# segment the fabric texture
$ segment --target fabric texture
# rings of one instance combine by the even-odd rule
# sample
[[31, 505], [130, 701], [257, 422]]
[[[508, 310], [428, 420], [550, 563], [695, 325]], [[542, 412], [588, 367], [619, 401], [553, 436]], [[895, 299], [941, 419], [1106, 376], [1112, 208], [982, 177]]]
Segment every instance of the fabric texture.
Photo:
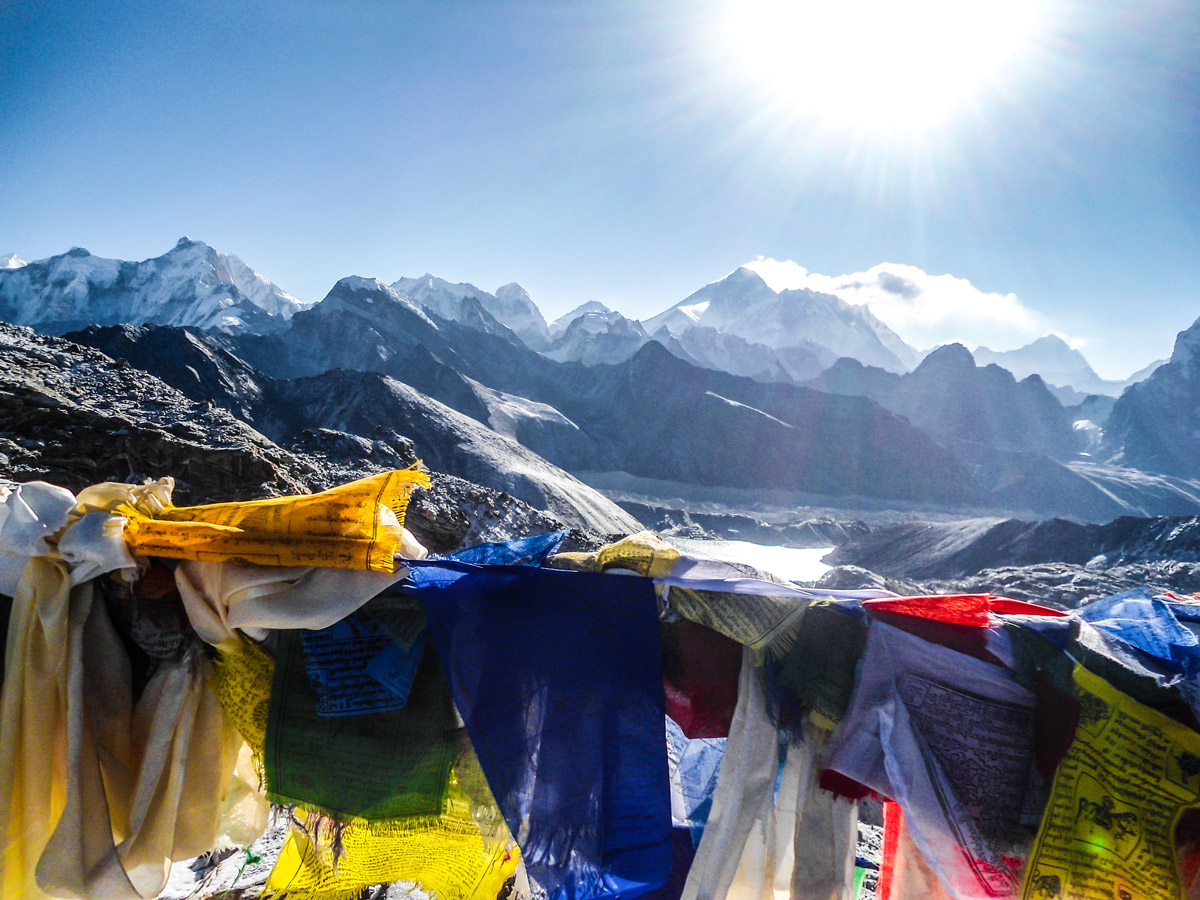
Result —
[[432, 638], [446, 666], [454, 698], [495, 798], [518, 843], [529, 874], [556, 898], [631, 897], [665, 883], [671, 868], [671, 830], [657, 605], [652, 583], [645, 579], [521, 567], [475, 567], [458, 562], [413, 562], [410, 573], [430, 623]]
[[177, 565], [175, 575], [181, 598], [194, 629], [203, 640], [215, 646], [238, 641], [241, 633], [262, 641], [270, 630], [299, 629], [321, 629], [334, 625], [403, 577], [403, 572], [383, 573], [330, 568], [274, 566], [196, 561], [183, 561]]
[[562, 553], [547, 559], [547, 565], [552, 568], [591, 572], [601, 572], [611, 570], [629, 571], [646, 577], [658, 577], [670, 571], [681, 557], [680, 552], [653, 532], [643, 531], [607, 545], [593, 553]]
[[[723, 900], [729, 895], [747, 844], [754, 829], [764, 831], [773, 820], [774, 791], [779, 770], [779, 735], [767, 712], [761, 682], [761, 665], [750, 648], [744, 648], [742, 668], [739, 681], [739, 699], [721, 763], [721, 770], [706, 827], [682, 895], [683, 900]], [[763, 869], [761, 878], [774, 877]]]
[[900, 803], [915, 844], [948, 893], [961, 900], [1016, 896], [1032, 835], [1024, 825], [1027, 803], [1042, 798], [1034, 786], [1034, 695], [1016, 683], [1008, 670], [926, 642], [877, 620], [869, 628], [859, 684], [829, 760], [829, 767]]
[[825, 599], [813, 602], [806, 610], [792, 647], [780, 663], [773, 682], [773, 694], [783, 719], [800, 722], [805, 714], [815, 716], [826, 728], [833, 729], [841, 721], [853, 695], [856, 671], [866, 644], [866, 621], [858, 601], [836, 601]]
[[899, 804], [891, 801], [884, 803], [885, 832], [883, 853], [884, 859], [876, 896], [878, 900], [954, 900], [942, 887], [936, 876], [926, 863], [912, 840]]
[[122, 518], [109, 514], [117, 505], [143, 513], [155, 511], [169, 495], [169, 482], [142, 486], [102, 485], [82, 491], [67, 527], [41, 556], [29, 559], [17, 588], [7, 649], [0, 736], [0, 783], [10, 787], [2, 818], [3, 850], [0, 890], [5, 897], [35, 898], [47, 892], [70, 897], [151, 898], [163, 888], [171, 858], [191, 856], [213, 846], [240, 741], [212, 692], [211, 665], [193, 645], [181, 645], [178, 657], [163, 660], [135, 699], [128, 654], [92, 579], [115, 567], [134, 578], [135, 566], [121, 539]]
[[736, 705], [742, 652], [740, 646], [731, 639], [700, 625], [681, 620], [662, 624], [663, 672], [667, 713], [689, 738], [716, 738], [727, 737]]
[[405, 705], [423, 655], [424, 641], [420, 640], [406, 651], [397, 646], [388, 630], [362, 610], [358, 610], [326, 629], [299, 631], [304, 650], [305, 666], [315, 697], [317, 714], [324, 716], [337, 716], [396, 710]]
[[12, 489], [0, 488], [0, 594], [13, 596], [28, 558], [46, 554], [50, 549], [47, 539], [63, 528], [76, 504], [76, 497], [64, 488], [38, 481], [16, 485]]
[[387, 471], [312, 495], [187, 507], [167, 506], [150, 517], [133, 508], [117, 508], [127, 518], [125, 538], [134, 554], [206, 561], [233, 561], [278, 566], [315, 566], [394, 573], [394, 556], [402, 549], [404, 516], [410, 492], [417, 486], [429, 487], [429, 476], [416, 469]]
[[1176, 828], [1186, 812], [1200, 809], [1200, 734], [1135, 701], [1077, 663], [1073, 671], [1074, 689], [1083, 709], [1073, 743], [1055, 775], [1049, 803], [1028, 864], [1022, 896], [1128, 896], [1156, 900], [1183, 897], [1184, 885], [1175, 856]]
[[426, 652], [414, 687], [404, 708], [353, 715], [322, 716], [306, 670], [300, 633], [293, 631], [281, 632], [271, 696], [264, 755], [268, 796], [274, 803], [300, 806], [344, 821], [398, 819], [440, 815], [447, 788], [453, 751], [454, 712], [437, 653]]
[[693, 844], [698, 845], [711, 808], [726, 742], [725, 738], [689, 739], [677, 723], [668, 717], [666, 722], [668, 763], [671, 792], [671, 807], [672, 821], [676, 830], [683, 828], [688, 829]]
[[479, 565], [521, 565], [542, 566], [549, 557], [557, 551], [569, 534], [568, 530], [559, 530], [539, 535], [535, 535], [506, 542], [491, 542], [464, 549], [447, 555], [433, 558], [450, 560]]
[[255, 643], [245, 638], [223, 644], [218, 650], [215, 662], [215, 676], [214, 686], [218, 699], [251, 751], [261, 771], [262, 757], [266, 742], [266, 731], [269, 714], [271, 689], [275, 672], [275, 660]]
[[798, 900], [853, 900], [857, 805], [820, 789], [818, 783], [830, 736], [822, 729], [806, 724], [802, 736], [785, 744], [786, 756], [781, 769], [781, 737], [768, 713], [762, 683], [762, 663], [750, 648], [745, 648], [737, 709], [721, 765], [721, 771], [705, 830], [682, 893], [682, 900], [770, 900], [783, 895]]
[[1195, 603], [1181, 602], [1171, 597], [1153, 596], [1144, 591], [1132, 591], [1095, 601], [1079, 610], [1079, 617], [1097, 629], [1126, 644], [1142, 657], [1148, 658], [1159, 667], [1167, 670], [1164, 674], [1179, 691], [1191, 708], [1196, 718], [1200, 721], [1200, 639], [1195, 630], [1200, 621], [1200, 610]]
[[852, 591], [820, 591], [750, 576], [734, 564], [716, 561], [687, 558], [679, 563], [670, 575], [655, 580], [663, 589], [665, 606], [674, 614], [712, 629], [742, 644], [767, 651], [773, 658], [781, 660], [791, 649], [801, 629], [805, 611], [812, 602], [823, 601], [857, 602], [870, 599], [895, 597], [891, 592], [874, 590]]
[[[329, 837], [296, 830], [289, 835], [266, 884], [262, 897], [295, 900], [359, 900], [368, 886], [397, 881], [416, 882], [420, 888], [442, 900], [494, 900], [509, 877], [515, 873], [520, 857], [514, 846], [486, 842], [468, 812], [466, 803], [459, 799], [440, 818], [426, 820], [351, 824], [337, 829], [336, 842], [341, 853], [334, 862]], [[310, 816], [302, 812], [297, 817], [306, 825]]]

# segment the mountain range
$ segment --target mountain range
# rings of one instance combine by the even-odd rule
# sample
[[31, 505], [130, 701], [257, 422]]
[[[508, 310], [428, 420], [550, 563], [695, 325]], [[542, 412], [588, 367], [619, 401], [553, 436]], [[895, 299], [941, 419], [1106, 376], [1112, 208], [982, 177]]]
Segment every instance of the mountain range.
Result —
[[[398, 279], [389, 287], [418, 306], [443, 318], [483, 326], [477, 308], [515, 333], [527, 347], [562, 362], [615, 363], [628, 358], [642, 345], [653, 339], [687, 362], [765, 381], [807, 382], [844, 357], [900, 374], [914, 369], [923, 357], [863, 306], [850, 304], [834, 295], [807, 290], [774, 291], [755, 271], [742, 267], [641, 323], [592, 300], [549, 325], [525, 289], [513, 282], [489, 292], [467, 283], [452, 283], [432, 275]], [[29, 264], [10, 253], [0, 266], [0, 319], [59, 334], [87, 324], [174, 324], [233, 333], [274, 331], [305, 305], [237, 258], [185, 237], [161, 257], [135, 262], [96, 257], [81, 248]], [[1016, 350], [999, 352], [980, 346], [972, 353], [978, 365], [999, 364], [1020, 379], [1038, 373], [1065, 405], [1079, 404], [1089, 395], [1117, 396], [1128, 385], [1145, 379], [1161, 360], [1123, 381], [1100, 379], [1082, 355], [1054, 334]]]
[[1066, 405], [1079, 403], [1088, 395], [1118, 396], [1128, 387], [1146, 378], [1166, 360], [1155, 361], [1124, 380], [1107, 380], [1099, 377], [1082, 354], [1057, 335], [1049, 334], [1023, 347], [1009, 351], [996, 352], [982, 346], [975, 349], [972, 355], [979, 365], [1000, 365], [1020, 380], [1034, 374], [1039, 375]]
[[221, 410], [281, 449], [315, 443], [359, 454], [408, 439], [432, 467], [522, 499], [567, 524], [597, 532], [627, 530], [637, 523], [585, 482], [596, 473], [622, 473], [641, 479], [735, 491], [785, 490], [832, 507], [862, 504], [1071, 517], [1096, 522], [1123, 515], [1200, 513], [1200, 466], [1192, 464], [1200, 390], [1200, 322], [1181, 335], [1171, 359], [1115, 400], [1097, 396], [1065, 406], [1055, 376], [1096, 388], [1097, 379], [1081, 355], [1053, 336], [1007, 355], [949, 345], [920, 356], [865, 308], [813, 291], [774, 291], [754, 272], [742, 268], [641, 323], [592, 302], [549, 325], [524, 289], [514, 283], [490, 292], [427, 275], [391, 282], [355, 276], [341, 279], [320, 302], [307, 307], [236, 258], [186, 238], [161, 257], [140, 262], [100, 259], [78, 248], [50, 259], [0, 268], [0, 319], [70, 338], [134, 367], [195, 402]]

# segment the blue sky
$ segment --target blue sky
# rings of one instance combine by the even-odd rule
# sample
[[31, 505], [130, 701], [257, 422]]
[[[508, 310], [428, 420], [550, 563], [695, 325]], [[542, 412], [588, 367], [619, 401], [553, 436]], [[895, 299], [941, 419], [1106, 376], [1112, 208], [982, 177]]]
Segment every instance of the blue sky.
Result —
[[[594, 298], [635, 317], [649, 317], [756, 256], [795, 261], [810, 273], [840, 277], [888, 263], [904, 266], [919, 299], [926, 287], [941, 311], [905, 335], [915, 344], [956, 337], [1005, 349], [1051, 328], [1079, 343], [1101, 374], [1118, 378], [1169, 352], [1174, 335], [1200, 316], [1200, 4], [1187, 0], [1041, 0], [1038, 28], [987, 85], [933, 124], [913, 131], [877, 125], [878, 115], [805, 107], [755, 74], [731, 47], [732, 0], [414, 3], [373, 0], [242, 4], [199, 0], [188, 4], [0, 3], [0, 250], [35, 260], [80, 244], [99, 255], [138, 259], [161, 254], [183, 233], [233, 253], [301, 299], [318, 300], [340, 276], [356, 274], [392, 279], [428, 272], [488, 289], [519, 280], [551, 318]], [[872, 60], [848, 55], [796, 77], [808, 99], [828, 97]], [[829, 43], [811, 32], [792, 35], [768, 13], [750, 42], [783, 41], [804, 59]], [[879, 84], [928, 50], [898, 46]], [[991, 312], [1002, 307], [1025, 316], [999, 321]]]

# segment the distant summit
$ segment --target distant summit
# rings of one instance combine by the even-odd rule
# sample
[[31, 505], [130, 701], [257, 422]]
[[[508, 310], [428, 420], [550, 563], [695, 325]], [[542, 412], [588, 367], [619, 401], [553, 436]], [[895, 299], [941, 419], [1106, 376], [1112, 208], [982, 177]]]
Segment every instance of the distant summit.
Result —
[[663, 329], [678, 338], [694, 327], [708, 327], [772, 349], [820, 346], [832, 352], [834, 358], [844, 356], [897, 373], [909, 371], [917, 362], [917, 353], [864, 306], [853, 305], [835, 296], [805, 289], [776, 292], [756, 273], [742, 266], [720, 281], [707, 285], [669, 309], [643, 323], [647, 333], [653, 336]]
[[973, 355], [980, 365], [995, 364], [1007, 369], [1019, 380], [1034, 374], [1039, 375], [1048, 385], [1071, 388], [1083, 395], [1098, 394], [1116, 397], [1137, 377], [1125, 380], [1107, 380], [1098, 376], [1082, 353], [1072, 348], [1060, 336], [1049, 334], [1015, 350], [997, 352], [983, 346], [977, 348]]
[[468, 283], [452, 283], [428, 273], [418, 278], [402, 278], [391, 284], [392, 288], [444, 319], [466, 322], [474, 317], [471, 300], [476, 303], [498, 322], [510, 329], [533, 350], [545, 350], [551, 343], [550, 331], [541, 312], [522, 286], [515, 283], [503, 285], [493, 294]]
[[1010, 372], [996, 365], [978, 366], [971, 353], [962, 344], [952, 343], [934, 349], [913, 372], [900, 376], [844, 358], [809, 383], [810, 387], [839, 394], [867, 396], [954, 447], [956, 442], [972, 442], [1006, 451], [1037, 452], [1059, 460], [1071, 459], [1081, 447], [1066, 411], [1036, 374], [1019, 381]]
[[269, 332], [280, 328], [303, 304], [233, 255], [218, 253], [209, 245], [183, 236], [171, 250], [157, 258], [136, 262], [97, 257], [77, 246], [60, 255], [22, 265], [0, 267], [0, 319], [32, 327], [45, 333], [60, 334], [92, 324], [163, 324], [211, 329], [232, 333], [247, 331]]

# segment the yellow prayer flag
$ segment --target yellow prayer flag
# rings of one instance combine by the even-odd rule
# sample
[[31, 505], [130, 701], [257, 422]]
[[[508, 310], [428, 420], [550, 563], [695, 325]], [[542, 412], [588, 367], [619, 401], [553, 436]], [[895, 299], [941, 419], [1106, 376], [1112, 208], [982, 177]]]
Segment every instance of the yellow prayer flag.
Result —
[[261, 775], [263, 771], [263, 757], [271, 690], [275, 669], [275, 660], [251, 641], [243, 637], [236, 642], [228, 642], [217, 649], [215, 664], [215, 689], [218, 699], [241, 736], [250, 747], [256, 769]]
[[1022, 897], [1026, 900], [1084, 900], [1131, 897], [1140, 900], [1183, 900], [1183, 890], [1173, 842], [1176, 826], [1185, 811], [1200, 807], [1200, 735], [1159, 712], [1140, 704], [1077, 663], [1072, 677], [1082, 710], [1074, 741], [1058, 769], [1040, 829], [1026, 868]]
[[600, 572], [614, 568], [631, 570], [645, 577], [655, 578], [664, 576], [674, 567], [680, 557], [677, 549], [652, 532], [642, 531], [605, 546], [595, 553], [570, 552], [558, 554], [552, 557], [549, 563], [550, 567], [577, 571]]
[[[434, 894], [441, 900], [494, 900], [507, 879], [515, 872], [520, 857], [517, 847], [500, 842], [485, 843], [481, 832], [466, 812], [465, 803], [454, 803], [451, 811], [439, 819], [404, 822], [356, 822], [344, 825], [337, 835], [341, 852], [332, 868], [321, 859], [326, 856], [308, 833], [292, 830], [264, 887], [263, 897], [296, 900], [357, 900], [366, 886], [400, 881], [417, 883], [423, 891]], [[298, 809], [294, 814], [303, 821], [307, 815]]]
[[168, 506], [151, 518], [128, 505], [114, 511], [126, 517], [125, 536], [130, 552], [137, 555], [222, 562], [233, 561], [282, 566], [318, 566], [394, 573], [393, 559], [401, 544], [403, 520], [409, 497], [414, 487], [431, 485], [427, 474], [412, 468], [384, 472], [315, 494], [245, 502], [218, 503], [191, 507]]

